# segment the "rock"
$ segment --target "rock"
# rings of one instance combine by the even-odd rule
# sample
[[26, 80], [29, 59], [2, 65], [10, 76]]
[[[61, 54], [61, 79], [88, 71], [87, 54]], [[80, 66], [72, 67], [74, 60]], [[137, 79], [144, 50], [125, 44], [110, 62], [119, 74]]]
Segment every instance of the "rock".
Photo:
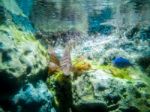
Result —
[[150, 30], [150, 26], [149, 25], [141, 26], [139, 24], [137, 25], [129, 30], [130, 31], [126, 32], [126, 36], [130, 39], [132, 40], [136, 39], [145, 40], [149, 40], [150, 33], [149, 35]]
[[150, 77], [150, 56], [145, 56], [143, 57], [139, 57], [141, 58], [137, 59], [137, 63], [140, 65], [143, 70], [144, 72], [145, 70], [146, 74], [147, 72]]
[[4, 7], [0, 6], [0, 16], [1, 14], [0, 19], [0, 25], [5, 22], [6, 18], [5, 16]]
[[[73, 91], [73, 104], [76, 110], [79, 110], [76, 112], [80, 112], [81, 110], [87, 112], [100, 112], [100, 110], [104, 112], [111, 111], [120, 111], [127, 112], [127, 111], [131, 112], [146, 111], [148, 107], [145, 103], [146, 100], [147, 102], [147, 97], [143, 95], [143, 91], [147, 92], [149, 91], [148, 88], [147, 84], [146, 84], [141, 81], [132, 79], [133, 80], [130, 80], [115, 78], [110, 74], [102, 70], [94, 70], [96, 71], [91, 71], [83, 74], [74, 81], [73, 81], [72, 85]], [[141, 108], [144, 106], [146, 106], [145, 108]]]
[[47, 69], [47, 52], [44, 47], [39, 43], [41, 42], [36, 41], [35, 38], [32, 33], [29, 33], [21, 31], [16, 27], [18, 26], [12, 25], [7, 26], [5, 25], [1, 25], [0, 28], [0, 36], [1, 34], [0, 41], [0, 88], [2, 88], [0, 92], [0, 95], [5, 95], [5, 96], [10, 93], [14, 93], [11, 91], [15, 91], [18, 87], [19, 86], [27, 80], [30, 79], [34, 79], [40, 77], [45, 77], [46, 73], [45, 72]]
[[53, 97], [51, 93], [49, 92], [47, 87], [43, 81], [39, 81], [34, 85], [30, 84], [32, 83], [27, 83], [24, 87], [19, 90], [19, 91], [12, 99], [14, 106], [16, 106], [16, 110], [14, 111], [19, 112], [34, 112], [32, 111], [39, 112], [56, 112], [52, 104], [53, 100]]
[[146, 69], [146, 71], [150, 77], [150, 64]]
[[49, 89], [49, 90], [53, 91], [55, 99], [56, 107], [59, 109], [56, 111], [61, 112], [69, 112], [72, 106], [72, 92], [71, 77], [69, 76], [65, 76], [62, 72], [58, 73], [57, 71], [57, 74], [53, 74], [52, 76], [48, 77], [47, 81], [47, 85]]
[[138, 88], [142, 88], [148, 86], [143, 82], [139, 81], [134, 85]]
[[140, 111], [137, 107], [131, 106], [132, 107], [124, 108], [120, 108], [121, 112], [140, 112]]
[[85, 103], [81, 103], [81, 104], [77, 106], [75, 110], [72, 111], [77, 112], [84, 112], [82, 111], [89, 112], [109, 112], [107, 107], [106, 104], [102, 103], [103, 102], [96, 103], [92, 102], [94, 103], [89, 103], [83, 102]]
[[137, 60], [138, 64], [144, 68], [147, 68], [150, 64], [150, 56], [144, 56], [146, 57], [141, 57]]
[[117, 57], [123, 57], [129, 60], [131, 63], [136, 64], [136, 60], [140, 58], [141, 56], [145, 56], [149, 55], [150, 50], [149, 47], [149, 40], [147, 37], [145, 40], [139, 39], [136, 40], [136, 39], [131, 40], [126, 37], [119, 38], [119, 36], [113, 35], [109, 36], [95, 36], [94, 38], [90, 37], [88, 38], [88, 36], [84, 38], [87, 38], [87, 40], [85, 41], [83, 41], [83, 43], [76, 46], [72, 53], [73, 56], [75, 57], [83, 55], [88, 58], [92, 60], [93, 59], [99, 61], [100, 64], [106, 64], [104, 65], [111, 63], [114, 58]]
[[4, 112], [4, 111], [0, 106], [0, 112]]
[[149, 98], [146, 102], [146, 104], [149, 108], [150, 106], [150, 100]]
[[[8, 23], [9, 25], [11, 21], [12, 22], [16, 24], [20, 29], [28, 32], [33, 32], [34, 30], [32, 26], [32, 24], [30, 20], [29, 19], [29, 15], [31, 11], [32, 5], [32, 1], [30, 0], [30, 2], [27, 1], [26, 4], [22, 1], [22, 2], [19, 0], [14, 1], [10, 2], [9, 1], [1, 0], [2, 3], [0, 3], [0, 7], [1, 15], [0, 19], [1, 17], [0, 23], [4, 23], [5, 21], [5, 23], [10, 22]], [[24, 8], [23, 6], [24, 3]]]

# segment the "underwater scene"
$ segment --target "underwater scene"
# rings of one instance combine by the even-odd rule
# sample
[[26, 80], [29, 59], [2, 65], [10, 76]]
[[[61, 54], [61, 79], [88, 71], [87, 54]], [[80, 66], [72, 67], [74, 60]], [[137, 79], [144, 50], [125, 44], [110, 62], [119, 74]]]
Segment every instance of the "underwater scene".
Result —
[[150, 0], [0, 0], [0, 112], [150, 112]]

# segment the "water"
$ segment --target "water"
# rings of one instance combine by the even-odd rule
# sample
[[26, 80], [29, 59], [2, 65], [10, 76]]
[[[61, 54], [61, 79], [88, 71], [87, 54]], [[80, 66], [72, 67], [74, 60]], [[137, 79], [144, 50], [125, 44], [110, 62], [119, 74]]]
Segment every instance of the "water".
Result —
[[0, 112], [72, 112], [150, 112], [150, 28], [150, 0], [78, 0], [0, 0]]

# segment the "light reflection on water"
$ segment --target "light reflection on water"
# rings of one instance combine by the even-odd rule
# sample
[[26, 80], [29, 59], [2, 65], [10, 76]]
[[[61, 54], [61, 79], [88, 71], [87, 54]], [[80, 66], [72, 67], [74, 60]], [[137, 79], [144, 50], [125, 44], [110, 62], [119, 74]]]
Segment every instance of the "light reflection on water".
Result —
[[[150, 0], [142, 0], [144, 1], [138, 0], [123, 0], [125, 1], [119, 0], [75, 0], [77, 1], [69, 0], [38, 0], [38, 1], [34, 3], [32, 14], [31, 13], [32, 20], [35, 25], [41, 29], [46, 29], [44, 30], [51, 29], [48, 31], [55, 29], [57, 32], [57, 29], [62, 30], [66, 29], [67, 30], [72, 29], [76, 29], [80, 31], [86, 30], [84, 31], [86, 31], [90, 29], [94, 24], [91, 25], [90, 21], [94, 21], [96, 17], [97, 20], [96, 21], [98, 21], [94, 27], [99, 27], [102, 23], [108, 25], [115, 27], [118, 31], [126, 28], [129, 27], [136, 26], [134, 25], [141, 23], [139, 24], [149, 23], [150, 18], [149, 13], [150, 15]], [[102, 16], [103, 16], [104, 11], [106, 16], [111, 16], [110, 18], [106, 17], [102, 19], [107, 19], [102, 21], [98, 18], [97, 17]], [[110, 11], [105, 11], [107, 9], [111, 9], [111, 14]], [[94, 17], [94, 20], [90, 19]], [[53, 28], [49, 27], [53, 25]], [[39, 18], [41, 18], [39, 23]], [[47, 24], [44, 23], [47, 22]]]

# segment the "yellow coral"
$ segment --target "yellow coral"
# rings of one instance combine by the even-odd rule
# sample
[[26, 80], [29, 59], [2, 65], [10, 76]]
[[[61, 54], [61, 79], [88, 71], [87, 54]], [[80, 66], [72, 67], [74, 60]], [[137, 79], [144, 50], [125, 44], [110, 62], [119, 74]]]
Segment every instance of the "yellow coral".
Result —
[[78, 58], [73, 62], [73, 66], [72, 70], [73, 72], [74, 73], [78, 75], [79, 75], [88, 70], [91, 69], [91, 64], [86, 60], [82, 57], [79, 58]]

